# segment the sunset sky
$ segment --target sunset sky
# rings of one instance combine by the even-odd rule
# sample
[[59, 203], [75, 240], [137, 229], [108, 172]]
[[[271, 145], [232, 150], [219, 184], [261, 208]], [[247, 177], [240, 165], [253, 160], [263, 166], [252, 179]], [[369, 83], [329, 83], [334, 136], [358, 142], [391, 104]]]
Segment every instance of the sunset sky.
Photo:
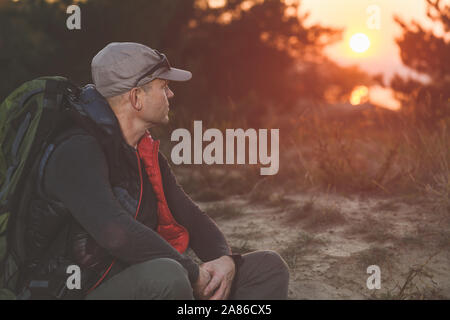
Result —
[[[399, 51], [394, 39], [401, 34], [401, 29], [393, 19], [395, 14], [408, 23], [414, 19], [427, 29], [432, 29], [437, 35], [442, 34], [442, 29], [437, 25], [431, 22], [426, 15], [427, 4], [425, 0], [284, 0], [286, 4], [301, 2], [299, 15], [308, 11], [309, 17], [306, 22], [306, 26], [317, 23], [325, 26], [338, 28], [344, 30], [342, 41], [328, 47], [325, 52], [333, 59], [343, 65], [351, 65], [356, 64], [369, 73], [384, 73], [388, 81], [395, 72], [405, 75], [416, 75], [411, 71], [403, 66], [399, 55]], [[350, 48], [350, 38], [356, 33], [361, 33], [367, 36], [370, 42], [370, 46], [368, 50], [362, 53], [357, 53]], [[377, 10], [379, 14], [379, 29], [368, 26], [374, 17], [373, 10]], [[215, 7], [223, 6], [227, 0], [208, 0], [210, 6]], [[441, 0], [441, 5], [449, 4], [450, 0]], [[264, 0], [252, 0], [247, 2], [259, 2]]]
[[[299, 9], [299, 15], [309, 11], [309, 16], [306, 21], [306, 25], [318, 24], [329, 27], [343, 29], [343, 39], [335, 44], [327, 47], [325, 51], [331, 59], [344, 66], [356, 65], [370, 74], [376, 74], [383, 73], [386, 85], [396, 72], [404, 77], [412, 77], [427, 80], [424, 76], [416, 73], [403, 65], [395, 39], [401, 35], [401, 29], [392, 17], [396, 15], [408, 24], [413, 20], [417, 21], [426, 29], [430, 29], [438, 35], [444, 33], [440, 26], [432, 22], [426, 15], [427, 5], [425, 0], [300, 0], [301, 5]], [[399, 103], [393, 99], [391, 91], [380, 87], [372, 87], [369, 94], [371, 102], [383, 104], [387, 107], [394, 109], [399, 109]], [[208, 0], [210, 5], [218, 7], [223, 6], [226, 0]], [[297, 3], [299, 0], [284, 0], [286, 4]], [[441, 5], [449, 4], [450, 0], [441, 0]], [[368, 90], [359, 88], [358, 94]]]
[[[401, 29], [393, 19], [395, 14], [408, 23], [414, 19], [427, 29], [431, 29], [437, 34], [442, 34], [442, 28], [430, 21], [426, 15], [427, 6], [425, 0], [317, 0], [301, 0], [300, 13], [309, 12], [310, 16], [307, 21], [307, 25], [315, 23], [344, 29], [342, 41], [328, 47], [325, 52], [334, 60], [342, 65], [356, 65], [371, 74], [382, 73], [387, 84], [393, 75], [397, 73], [405, 77], [411, 76], [417, 78], [426, 79], [422, 76], [417, 74], [402, 64], [395, 38], [401, 35]], [[379, 87], [372, 87], [368, 92], [366, 88], [364, 93], [370, 95], [370, 102], [393, 109], [397, 109], [401, 106], [394, 98], [391, 90]], [[356, 33], [366, 35], [371, 44], [366, 51], [360, 53], [356, 52], [355, 48], [351, 49], [350, 40]], [[349, 101], [359, 101], [362, 90], [357, 88]], [[379, 12], [379, 29], [372, 27], [374, 20], [374, 11]], [[450, 0], [442, 0], [441, 4], [449, 3]], [[355, 47], [365, 46], [361, 41]]]
[[[363, 69], [371, 73], [383, 72], [387, 80], [396, 72], [406, 76], [414, 73], [402, 65], [395, 39], [400, 34], [401, 28], [392, 20], [395, 14], [400, 16], [406, 23], [413, 19], [438, 33], [441, 31], [429, 21], [426, 15], [426, 5], [425, 0], [302, 0], [300, 12], [309, 12], [310, 16], [307, 24], [318, 23], [323, 25], [341, 28], [345, 28], [343, 41], [329, 47], [326, 51], [334, 60], [344, 65], [358, 64]], [[349, 44], [350, 36], [356, 33], [363, 33], [367, 35], [372, 45], [365, 53], [357, 54], [351, 50]], [[372, 5], [380, 7], [380, 30], [370, 29], [367, 24], [370, 15], [365, 11]], [[441, 3], [443, 4], [450, 1], [446, 0]]]
[[[414, 20], [418, 22], [427, 29], [432, 29], [437, 35], [442, 34], [440, 26], [433, 23], [426, 15], [427, 4], [425, 0], [284, 0], [286, 4], [300, 2], [299, 15], [306, 12], [310, 14], [305, 23], [306, 25], [319, 24], [323, 26], [343, 29], [343, 39], [325, 49], [326, 54], [333, 60], [342, 66], [356, 65], [370, 74], [377, 74], [382, 73], [386, 84], [388, 84], [393, 75], [397, 73], [404, 77], [412, 77], [426, 80], [426, 78], [417, 74], [403, 65], [395, 39], [401, 35], [401, 29], [393, 19], [394, 15], [398, 15], [402, 20], [408, 23]], [[369, 88], [371, 94], [375, 94], [381, 99], [385, 101], [389, 100], [389, 93], [383, 92], [378, 88]], [[224, 6], [227, 0], [197, 0], [203, 3], [208, 3], [212, 7], [219, 7]], [[251, 7], [251, 3], [257, 3], [265, 0], [250, 0], [242, 2], [242, 7]], [[450, 0], [441, 0], [441, 5], [450, 4]], [[376, 22], [379, 14], [379, 28], [372, 23]], [[74, 2], [82, 2], [90, 0], [74, 0]], [[0, 4], [6, 1], [0, 0]], [[45, 0], [51, 2], [56, 0]]]

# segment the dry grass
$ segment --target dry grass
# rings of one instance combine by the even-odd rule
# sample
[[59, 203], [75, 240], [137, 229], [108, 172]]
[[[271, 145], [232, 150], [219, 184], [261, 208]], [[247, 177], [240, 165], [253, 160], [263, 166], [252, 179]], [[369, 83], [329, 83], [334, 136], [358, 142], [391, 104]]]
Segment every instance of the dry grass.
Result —
[[450, 231], [446, 230], [445, 230], [438, 232], [438, 239], [437, 248], [441, 249], [442, 250], [449, 250], [450, 240]]
[[281, 154], [284, 158], [279, 162], [287, 164], [285, 176], [296, 180], [298, 186], [318, 187], [322, 189], [346, 193], [353, 192], [389, 195], [424, 194], [436, 200], [442, 210], [450, 210], [450, 135], [447, 128], [450, 124], [450, 119], [438, 123], [433, 131], [406, 124], [399, 120], [389, 121], [384, 124], [373, 122], [370, 117], [348, 122], [339, 120], [331, 121], [310, 113], [298, 120], [298, 129], [293, 131], [285, 146], [286, 152]]
[[207, 211], [208, 216], [215, 220], [218, 219], [232, 219], [241, 216], [243, 213], [239, 208], [234, 205], [230, 205], [221, 203], [223, 204], [216, 205], [211, 208], [210, 207]]
[[375, 211], [386, 211], [393, 212], [398, 210], [400, 206], [397, 202], [397, 200], [390, 200], [388, 201], [383, 201], [378, 203], [374, 208]]
[[318, 186], [337, 191], [356, 191], [360, 192], [377, 191], [385, 191], [383, 184], [392, 177], [392, 172], [398, 156], [398, 141], [385, 141], [391, 138], [386, 136], [385, 132], [376, 127], [371, 127], [366, 120], [358, 120], [353, 123], [348, 123], [339, 120], [333, 121], [322, 119], [316, 115], [312, 115], [313, 120], [307, 117], [301, 120], [297, 134], [290, 139], [289, 144], [292, 159], [285, 162], [298, 164], [297, 174], [301, 176], [302, 183], [306, 183], [313, 186]]
[[278, 207], [282, 211], [286, 209], [290, 205], [294, 203], [294, 201], [286, 198], [286, 192], [282, 182], [278, 178], [274, 177], [265, 177], [257, 182], [254, 186], [251, 191], [248, 195], [248, 198], [251, 203], [255, 203], [267, 205], [273, 207]]
[[371, 265], [377, 265], [381, 267], [389, 264], [389, 261], [392, 256], [392, 252], [390, 252], [388, 248], [375, 246], [363, 251], [362, 251], [357, 254], [357, 261], [364, 269]]
[[399, 239], [399, 243], [403, 246], [408, 248], [417, 247], [423, 247], [425, 244], [424, 239], [417, 235], [408, 235]]
[[254, 166], [246, 166], [232, 165], [222, 166], [218, 165], [214, 166], [202, 165], [185, 165], [178, 167], [174, 166], [174, 170], [177, 178], [186, 193], [190, 195], [195, 201], [210, 202], [222, 200], [232, 195], [241, 195], [248, 194], [257, 182], [262, 179], [258, 172], [258, 168]]
[[305, 232], [300, 232], [295, 240], [285, 245], [283, 249], [279, 252], [290, 268], [295, 269], [297, 266], [297, 260], [303, 256], [311, 250], [318, 245], [323, 245], [324, 241], [320, 239], [316, 236], [312, 234]]
[[381, 294], [373, 293], [372, 298], [379, 299], [404, 300], [445, 299], [445, 297], [440, 294], [440, 290], [437, 283], [434, 281], [432, 272], [429, 270], [428, 265], [430, 262], [439, 252], [435, 252], [426, 259], [424, 263], [411, 266], [405, 274], [404, 272], [404, 280], [396, 283], [394, 287]]
[[[434, 130], [425, 129], [406, 124], [399, 120], [375, 121], [373, 114], [359, 117], [348, 121], [344, 117], [331, 120], [313, 113], [306, 113], [285, 127], [280, 126], [280, 132], [284, 132], [280, 139], [280, 170], [276, 176], [260, 176], [258, 165], [244, 165], [184, 166], [177, 175], [186, 192], [198, 201], [216, 201], [225, 199], [231, 195], [248, 195], [251, 202], [280, 207], [286, 210], [292, 203], [285, 197], [285, 193], [309, 190], [333, 191], [348, 194], [364, 194], [390, 196], [410, 196], [413, 201], [424, 195], [442, 212], [450, 212], [450, 134], [448, 130], [450, 119], [437, 123]], [[396, 210], [396, 204], [380, 205], [380, 210], [391, 211]]]
[[357, 235], [366, 241], [371, 242], [383, 243], [392, 240], [396, 240], [396, 238], [391, 232], [392, 228], [387, 221], [378, 221], [371, 217], [365, 217], [363, 221], [357, 224], [352, 225], [346, 232], [349, 235]]
[[417, 237], [430, 244], [432, 243], [435, 248], [442, 250], [449, 250], [450, 246], [450, 225], [449, 221], [439, 221], [439, 227], [428, 225], [420, 225], [417, 229]]
[[411, 135], [405, 137], [406, 146], [405, 147], [405, 155], [404, 160], [406, 165], [411, 168], [409, 174], [411, 181], [419, 192], [425, 194], [430, 201], [434, 203], [436, 208], [442, 212], [450, 213], [450, 134], [447, 128], [448, 124], [444, 122], [434, 131], [429, 133], [425, 130], [418, 129]]
[[302, 223], [305, 229], [309, 229], [314, 230], [320, 229], [327, 228], [345, 223], [346, 220], [344, 216], [337, 207], [331, 206], [321, 206], [315, 203], [313, 199], [311, 199], [303, 204], [292, 207], [288, 209], [286, 221], [290, 224], [295, 224]]

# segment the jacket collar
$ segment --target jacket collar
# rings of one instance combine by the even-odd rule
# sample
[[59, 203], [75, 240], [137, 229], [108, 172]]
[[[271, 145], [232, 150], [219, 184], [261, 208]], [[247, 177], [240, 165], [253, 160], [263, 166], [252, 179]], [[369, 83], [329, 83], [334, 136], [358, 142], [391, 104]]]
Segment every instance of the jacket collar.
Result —
[[114, 144], [119, 144], [127, 150], [134, 153], [137, 152], [135, 148], [127, 144], [124, 138], [117, 118], [111, 108], [107, 100], [98, 92], [93, 84], [88, 84], [82, 88], [78, 100], [74, 105], [74, 106], [81, 115], [91, 120], [95, 126], [100, 129], [100, 130], [107, 139], [114, 142]]
[[89, 84], [82, 88], [80, 95], [80, 104], [81, 110], [77, 110], [92, 120], [99, 127], [107, 134], [113, 136], [122, 136], [120, 126], [117, 118], [108, 103], [106, 99], [96, 90], [94, 84]]

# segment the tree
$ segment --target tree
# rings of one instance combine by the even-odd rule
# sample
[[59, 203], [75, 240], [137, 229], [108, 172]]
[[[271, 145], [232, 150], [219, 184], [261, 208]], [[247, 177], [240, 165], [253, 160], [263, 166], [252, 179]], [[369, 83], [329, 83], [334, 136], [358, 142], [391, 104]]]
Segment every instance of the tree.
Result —
[[421, 124], [431, 127], [435, 126], [437, 121], [450, 115], [450, 108], [449, 104], [450, 92], [450, 4], [442, 5], [440, 0], [427, 0], [427, 17], [442, 27], [443, 34], [439, 37], [431, 30], [424, 29], [421, 25], [414, 21], [408, 24], [403, 21], [397, 16], [395, 20], [403, 30], [403, 35], [396, 40], [401, 52], [401, 58], [404, 64], [410, 68], [427, 77], [430, 81], [424, 82], [412, 78], [404, 79], [397, 75], [391, 80], [391, 86], [396, 92], [398, 98], [402, 101], [405, 114], [411, 117], [416, 124]]
[[189, 111], [201, 116], [206, 109], [217, 118], [223, 118], [231, 115], [235, 123], [243, 119], [248, 126], [257, 126], [268, 108], [276, 109], [280, 114], [288, 114], [300, 99], [324, 101], [328, 88], [334, 86], [340, 89], [336, 91], [341, 97], [349, 94], [355, 85], [366, 84], [369, 77], [352, 69], [341, 68], [327, 58], [323, 53], [324, 47], [341, 39], [341, 30], [329, 28], [317, 24], [306, 27], [307, 13], [298, 15], [301, 2], [295, 1], [271, 0], [227, 0], [222, 7], [209, 7], [207, 0], [197, 0], [194, 14], [186, 28], [186, 45], [183, 56], [190, 58], [188, 65], [195, 65], [192, 88], [183, 93], [183, 97], [189, 96], [191, 100]]
[[86, 0], [78, 3], [81, 9], [81, 30], [68, 30], [65, 23], [67, 18], [66, 9], [73, 1], [69, 0], [21, 0], [0, 5], [0, 68], [5, 76], [0, 79], [0, 100], [21, 83], [41, 75], [62, 75], [81, 85], [91, 81], [90, 63], [94, 55], [110, 41], [130, 41], [139, 42], [166, 53], [173, 65], [193, 71], [193, 79], [187, 84], [172, 83], [176, 94], [172, 105], [176, 107], [173, 126], [185, 126], [192, 123], [192, 119], [212, 120], [214, 126], [219, 121], [240, 125], [259, 126], [262, 117], [269, 107], [287, 115], [300, 98], [323, 101], [329, 88], [333, 87], [337, 96], [346, 96], [356, 85], [365, 84], [367, 76], [352, 68], [341, 68], [325, 57], [322, 52], [324, 47], [340, 39], [341, 31], [317, 25], [305, 26], [307, 14], [298, 15], [300, 2], [279, 0], [227, 0], [221, 8], [211, 8], [206, 0], [162, 0], [158, 1], [138, 0]]
[[62, 75], [81, 85], [91, 81], [90, 63], [94, 55], [109, 42], [118, 41], [136, 41], [160, 49], [172, 44], [166, 40], [177, 41], [182, 35], [179, 30], [189, 17], [189, 13], [192, 9], [194, 0], [171, 0], [159, 1], [137, 0], [130, 1], [114, 0], [88, 0], [78, 3], [81, 9], [81, 30], [67, 30], [66, 25], [66, 8], [74, 2], [70, 0], [59, 0], [50, 2], [43, 0], [23, 0], [16, 2], [2, 0], [0, 4], [0, 69], [3, 76], [0, 80], [0, 99], [2, 100], [16, 87], [28, 80], [45, 75]]

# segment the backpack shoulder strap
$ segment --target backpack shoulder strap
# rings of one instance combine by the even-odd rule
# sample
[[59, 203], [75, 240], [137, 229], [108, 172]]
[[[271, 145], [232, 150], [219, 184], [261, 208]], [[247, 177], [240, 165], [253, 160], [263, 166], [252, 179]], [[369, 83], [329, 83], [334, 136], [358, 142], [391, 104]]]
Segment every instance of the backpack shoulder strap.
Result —
[[50, 157], [56, 148], [61, 144], [69, 139], [74, 136], [81, 135], [91, 135], [83, 129], [78, 127], [74, 126], [55, 137], [51, 142], [47, 144], [43, 152], [38, 164], [36, 176], [36, 186], [37, 194], [42, 198], [53, 202], [54, 200], [49, 198], [46, 194], [43, 187], [43, 180], [46, 166]]

